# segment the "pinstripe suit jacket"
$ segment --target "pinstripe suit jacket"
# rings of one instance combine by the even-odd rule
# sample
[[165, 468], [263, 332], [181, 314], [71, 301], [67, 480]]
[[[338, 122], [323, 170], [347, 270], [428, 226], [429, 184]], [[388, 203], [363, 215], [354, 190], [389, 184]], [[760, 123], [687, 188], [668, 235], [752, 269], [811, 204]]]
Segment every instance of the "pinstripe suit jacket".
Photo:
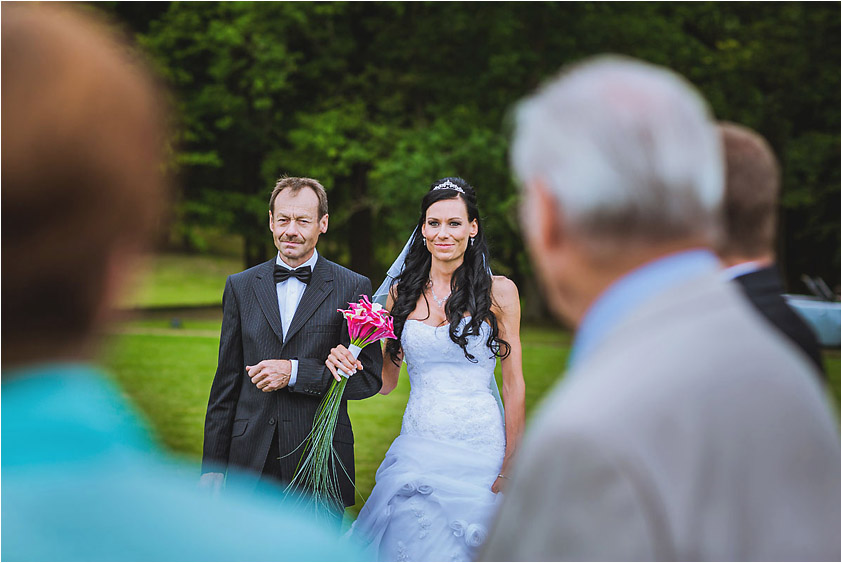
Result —
[[[281, 474], [285, 480], [291, 480], [300, 456], [301, 449], [285, 457], [302, 443], [311, 429], [316, 409], [333, 378], [324, 363], [331, 348], [341, 343], [347, 346], [350, 341], [345, 320], [336, 310], [372, 292], [369, 279], [329, 261], [320, 255], [286, 335], [282, 329], [275, 282], [273, 276], [275, 259], [228, 277], [223, 298], [223, 320], [217, 369], [211, 389], [205, 424], [203, 460], [203, 472], [224, 471], [233, 465], [259, 474], [263, 468], [276, 427], [280, 438]], [[347, 399], [363, 399], [376, 394], [381, 387], [382, 357], [378, 346], [370, 345], [359, 355], [364, 368], [349, 379], [340, 409], [334, 446], [350, 477], [346, 478], [340, 474], [343, 499], [347, 506], [354, 504], [353, 478], [354, 474], [353, 433], [347, 411]], [[251, 381], [244, 367], [266, 359], [297, 359], [299, 363], [296, 385], [268, 393], [261, 392]]]

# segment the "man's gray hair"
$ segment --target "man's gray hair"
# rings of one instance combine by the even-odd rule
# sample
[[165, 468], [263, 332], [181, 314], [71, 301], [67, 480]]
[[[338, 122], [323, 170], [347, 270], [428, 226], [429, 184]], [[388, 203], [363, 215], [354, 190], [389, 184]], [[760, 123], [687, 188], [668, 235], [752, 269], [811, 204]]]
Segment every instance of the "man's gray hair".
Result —
[[617, 242], [663, 242], [686, 236], [703, 236], [711, 240], [716, 233], [723, 190], [723, 163], [717, 130], [706, 102], [690, 83], [669, 70], [625, 57], [600, 56], [573, 66], [518, 105], [511, 157], [514, 171], [522, 185], [539, 179], [546, 184], [562, 210], [563, 220], [570, 233], [585, 240], [622, 251]]

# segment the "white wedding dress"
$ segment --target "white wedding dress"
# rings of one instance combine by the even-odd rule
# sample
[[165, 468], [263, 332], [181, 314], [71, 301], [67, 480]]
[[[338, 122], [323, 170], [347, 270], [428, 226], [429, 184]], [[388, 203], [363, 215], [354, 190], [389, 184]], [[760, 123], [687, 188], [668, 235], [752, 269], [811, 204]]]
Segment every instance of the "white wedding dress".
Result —
[[486, 344], [490, 327], [483, 322], [480, 336], [468, 337], [468, 351], [475, 357], [476, 363], [469, 361], [460, 347], [450, 339], [447, 326], [435, 327], [416, 320], [407, 320], [404, 326], [401, 343], [407, 365], [411, 388], [400, 435], [393, 442], [376, 474], [376, 484], [348, 535], [370, 549], [373, 557], [381, 561], [470, 561], [485, 538], [499, 499], [490, 489], [500, 470], [505, 450], [504, 423], [500, 407], [489, 386], [494, 375], [495, 359]]

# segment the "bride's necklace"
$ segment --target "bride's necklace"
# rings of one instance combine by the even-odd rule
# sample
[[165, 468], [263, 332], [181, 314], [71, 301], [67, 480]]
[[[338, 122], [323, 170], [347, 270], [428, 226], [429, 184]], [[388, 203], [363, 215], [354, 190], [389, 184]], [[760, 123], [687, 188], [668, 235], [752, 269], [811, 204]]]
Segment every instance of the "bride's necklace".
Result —
[[430, 289], [432, 297], [439, 307], [443, 309], [445, 301], [449, 298], [452, 292], [450, 292], [443, 298], [439, 299], [434, 290], [433, 286], [433, 282], [431, 278], [429, 278], [428, 285]]

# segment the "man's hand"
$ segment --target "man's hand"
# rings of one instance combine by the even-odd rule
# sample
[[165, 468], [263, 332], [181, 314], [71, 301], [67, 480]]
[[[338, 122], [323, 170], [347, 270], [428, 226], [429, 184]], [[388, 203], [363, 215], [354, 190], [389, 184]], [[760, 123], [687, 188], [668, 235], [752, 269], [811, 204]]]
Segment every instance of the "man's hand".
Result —
[[205, 473], [201, 475], [199, 482], [199, 488], [210, 491], [213, 496], [218, 495], [224, 482], [224, 473]]
[[264, 360], [253, 366], [246, 366], [248, 374], [254, 384], [263, 392], [272, 392], [282, 388], [286, 387], [290, 380], [292, 365], [290, 360]]

